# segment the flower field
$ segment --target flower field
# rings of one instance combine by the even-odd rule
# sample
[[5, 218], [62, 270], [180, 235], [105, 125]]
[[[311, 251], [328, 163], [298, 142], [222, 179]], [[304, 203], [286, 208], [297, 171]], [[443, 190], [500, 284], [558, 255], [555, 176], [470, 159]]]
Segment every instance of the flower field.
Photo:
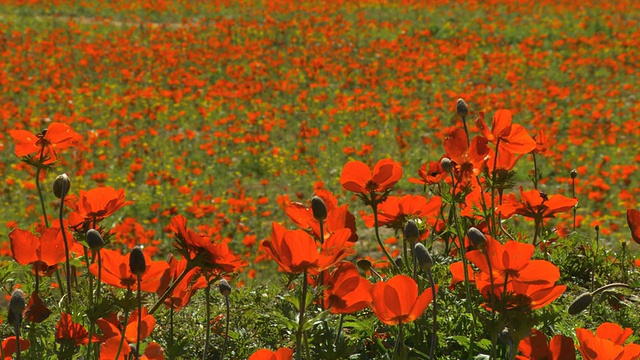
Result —
[[3, 359], [120, 359], [640, 359], [638, 288], [640, 284], [640, 99], [640, 5], [630, 1], [385, 1], [194, 1], [0, 0], [0, 166], [3, 176], [0, 216], [0, 278], [4, 295], [0, 326]]

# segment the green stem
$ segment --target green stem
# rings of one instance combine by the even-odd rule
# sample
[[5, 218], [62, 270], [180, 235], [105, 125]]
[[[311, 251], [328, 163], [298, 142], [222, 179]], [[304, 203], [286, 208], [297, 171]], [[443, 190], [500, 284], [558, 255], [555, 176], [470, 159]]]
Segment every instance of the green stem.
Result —
[[497, 173], [497, 162], [499, 153], [498, 152], [500, 140], [500, 137], [497, 138], [496, 144], [494, 161], [492, 173], [491, 190], [491, 207], [490, 211], [491, 217], [491, 222], [492, 223], [488, 224], [492, 237], [496, 238], [495, 207], [495, 184]]
[[207, 360], [207, 356], [210, 338], [210, 327], [211, 329], [210, 320], [211, 316], [210, 305], [210, 286], [211, 284], [207, 276], [207, 286], [205, 289], [205, 300], [206, 312], [205, 327], [206, 325], [205, 339], [203, 356], [202, 360]]
[[304, 319], [306, 304], [306, 300], [308, 284], [307, 277], [307, 270], [305, 269], [303, 273], [302, 294], [301, 293], [300, 307], [299, 311], [300, 311], [298, 328], [296, 335], [296, 360], [302, 360], [302, 339], [304, 323]]
[[229, 297], [225, 296], [226, 315], [225, 336], [222, 350], [220, 358], [220, 360], [223, 360], [225, 355], [228, 341], [228, 337], [230, 320], [230, 310]]
[[373, 212], [374, 220], [374, 232], [379, 246], [382, 250], [394, 269], [397, 275], [401, 273], [400, 269], [384, 245], [380, 237], [378, 226], [378, 221], [377, 202], [372, 201], [371, 207]]
[[137, 275], [137, 291], [138, 313], [137, 326], [138, 332], [137, 330], [136, 345], [136, 351], [135, 358], [139, 360], [140, 352], [141, 331], [142, 317], [142, 311], [141, 286], [141, 276]]
[[340, 316], [337, 332], [335, 339], [335, 345], [336, 349], [338, 348], [341, 336], [341, 331], [343, 326], [345, 315], [343, 312]]
[[401, 349], [404, 345], [404, 336], [403, 325], [402, 321], [399, 321], [398, 326], [398, 337], [396, 343], [394, 347], [394, 353], [392, 357], [392, 359], [396, 359], [401, 358], [403, 358], [399, 356]]
[[16, 360], [20, 360], [21, 358], [21, 354], [20, 333], [20, 327], [22, 314], [18, 314], [14, 315], [16, 316], [14, 327], [14, 331], [16, 338]]
[[45, 225], [46, 228], [50, 227], [49, 226], [48, 220], [46, 212], [46, 208], [43, 195], [41, 190], [40, 183], [40, 176], [41, 168], [37, 166], [36, 171], [35, 178], [36, 186], [38, 194], [40, 201], [42, 211]]
[[437, 294], [436, 289], [431, 270], [428, 270], [427, 273], [431, 285], [431, 289], [433, 298], [432, 302], [433, 306], [433, 318], [431, 342], [430, 353], [429, 358], [434, 360], [434, 353], [436, 345], [437, 337], [437, 305], [436, 298]]
[[65, 267], [66, 271], [67, 291], [67, 295], [68, 299], [67, 303], [69, 307], [72, 301], [71, 292], [71, 269], [70, 264], [69, 245], [63, 221], [64, 200], [69, 189], [67, 187], [68, 182], [63, 182], [63, 188], [61, 192], [62, 195], [60, 199], [59, 212], [59, 218], [60, 230], [62, 234], [64, 244], [65, 252]]
[[[123, 323], [123, 327], [121, 331], [121, 337], [115, 359], [119, 359], [119, 357], [121, 353], [124, 342], [126, 330], [126, 328], [128, 321], [129, 316], [129, 312], [125, 309], [125, 314]], [[131, 289], [130, 286], [127, 286], [127, 293], [126, 298], [130, 298], [129, 297], [131, 293]]]
[[536, 159], [535, 152], [531, 152], [532, 155], [534, 167], [533, 181], [534, 189], [536, 189], [537, 191], [538, 185], [538, 178], [537, 167], [537, 163]]
[[[193, 266], [188, 263], [185, 269], [171, 285], [156, 302], [149, 312], [149, 314], [153, 314], [159, 307], [167, 297], [171, 295], [171, 294], [175, 288], [184, 278], [187, 274], [193, 267]], [[207, 289], [209, 286], [208, 284]]]

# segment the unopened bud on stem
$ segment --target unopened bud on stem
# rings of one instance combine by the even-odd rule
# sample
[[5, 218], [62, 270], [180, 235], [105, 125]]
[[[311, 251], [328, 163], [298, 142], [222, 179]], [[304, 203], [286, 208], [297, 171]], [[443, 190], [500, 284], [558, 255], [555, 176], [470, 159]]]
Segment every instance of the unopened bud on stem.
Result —
[[219, 282], [219, 290], [222, 295], [226, 297], [228, 297], [233, 289], [231, 287], [227, 280], [223, 279], [222, 278]]
[[427, 248], [421, 243], [416, 243], [414, 247], [414, 253], [417, 259], [419, 266], [426, 272], [430, 271], [430, 270], [433, 265], [433, 259], [430, 254]]
[[440, 162], [440, 164], [442, 168], [445, 173], [450, 173], [452, 170], [452, 163], [450, 159], [448, 158], [443, 158]]
[[104, 241], [101, 235], [98, 231], [94, 229], [91, 229], [87, 231], [86, 236], [86, 240], [89, 247], [92, 251], [97, 251], [101, 249], [104, 245]]
[[468, 111], [469, 112], [467, 103], [461, 98], [460, 97], [457, 101], [456, 110], [458, 116], [462, 118], [464, 118], [468, 115]]
[[146, 268], [146, 263], [144, 255], [141, 248], [138, 245], [131, 250], [129, 261], [129, 266], [131, 273], [137, 276], [137, 277], [141, 277], [144, 272], [145, 272]]
[[482, 250], [486, 247], [487, 243], [487, 240], [484, 234], [478, 229], [474, 227], [470, 227], [467, 233], [468, 238], [471, 242], [477, 249]]
[[321, 198], [317, 196], [313, 196], [311, 200], [311, 207], [313, 215], [314, 218], [319, 221], [324, 221], [327, 217], [327, 209], [326, 205], [322, 199], [323, 198]]
[[414, 220], [408, 220], [404, 228], [404, 238], [412, 243], [415, 243], [418, 239], [420, 235], [419, 229], [417, 225]]
[[57, 176], [54, 182], [53, 186], [53, 190], [54, 194], [57, 198], [61, 199], [67, 195], [70, 189], [70, 180], [66, 173], [64, 173], [58, 176]]

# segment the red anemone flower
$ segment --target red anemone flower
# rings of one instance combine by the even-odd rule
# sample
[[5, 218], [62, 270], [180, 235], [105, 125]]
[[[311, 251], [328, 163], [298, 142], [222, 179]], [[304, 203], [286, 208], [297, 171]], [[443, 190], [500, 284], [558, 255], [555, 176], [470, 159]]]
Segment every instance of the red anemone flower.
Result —
[[249, 360], [291, 360], [293, 357], [293, 349], [285, 348], [279, 348], [276, 352], [266, 349], [262, 349], [258, 350], [252, 354], [249, 358]]
[[418, 173], [419, 178], [409, 178], [408, 181], [412, 183], [428, 185], [433, 185], [438, 183], [441, 181], [446, 180], [448, 174], [443, 170], [440, 161], [430, 161], [426, 162], [419, 168]]
[[124, 189], [120, 189], [116, 190], [111, 187], [98, 187], [85, 191], [81, 189], [77, 198], [74, 194], [70, 194], [66, 200], [67, 205], [74, 211], [68, 215], [69, 225], [73, 228], [78, 228], [82, 225], [81, 230], [85, 231], [90, 228], [95, 227], [95, 223], [99, 222], [111, 215], [121, 208], [132, 203], [131, 201], [125, 201], [125, 196]]
[[[434, 196], [429, 199], [421, 195], [413, 195], [409, 194], [402, 197], [390, 196], [383, 202], [378, 205], [378, 226], [385, 226], [393, 229], [400, 230], [404, 229], [406, 221], [410, 219], [418, 219], [426, 221], [431, 225], [434, 224], [442, 206], [442, 197]], [[363, 218], [367, 227], [374, 227], [374, 219], [373, 215], [365, 215]]]
[[[199, 266], [188, 271], [187, 273], [173, 290], [172, 294], [167, 297], [164, 302], [165, 306], [172, 307], [175, 311], [179, 310], [188, 304], [192, 295], [199, 289], [205, 288], [207, 285], [206, 279], [201, 275]], [[187, 266], [187, 260], [183, 258], [179, 261], [170, 253], [168, 262], [169, 267], [161, 277], [160, 284], [156, 292], [161, 297], [169, 287], [171, 283], [177, 279], [185, 270]]]
[[540, 330], [532, 329], [529, 336], [520, 341], [518, 349], [523, 355], [516, 356], [516, 360], [576, 360], [574, 343], [572, 338], [562, 335], [555, 335], [547, 345], [547, 337]]
[[[16, 352], [17, 348], [16, 337], [14, 336], [10, 336], [3, 340], [1, 345], [2, 347], [2, 352], [4, 355], [4, 360], [12, 360], [12, 355]], [[26, 339], [20, 338], [20, 345], [21, 351], [28, 349], [31, 343]]]
[[633, 209], [627, 209], [627, 222], [629, 227], [631, 231], [632, 238], [636, 243], [640, 244], [640, 211]]
[[[102, 344], [100, 348], [100, 360], [115, 360], [119, 348], [121, 347], [121, 352], [117, 360], [126, 359], [131, 350], [129, 342], [134, 343], [137, 341], [138, 329], [138, 310], [136, 309], [129, 318], [125, 328], [125, 338], [122, 346], [120, 346], [122, 334], [122, 325], [116, 314], [112, 314], [103, 318], [97, 320], [96, 323], [104, 335], [100, 339]], [[156, 319], [143, 308], [142, 315], [142, 320], [140, 330], [140, 340], [149, 337], [156, 323]], [[162, 348], [157, 344], [151, 342], [145, 350], [144, 355], [139, 359], [164, 359], [162, 352]]]
[[329, 276], [325, 276], [324, 306], [332, 313], [337, 314], [350, 314], [368, 307], [371, 300], [371, 283], [360, 275], [354, 264], [347, 262], [342, 262]]
[[[349, 205], [345, 204], [341, 206], [337, 206], [337, 199], [328, 190], [320, 189], [315, 192], [325, 203], [327, 210], [327, 217], [324, 223], [324, 240], [329, 237], [332, 232], [341, 229], [346, 228], [351, 230], [351, 236], [349, 241], [354, 242], [358, 241], [358, 236], [356, 232], [356, 225], [354, 215], [348, 211]], [[310, 230], [316, 238], [320, 237], [320, 222], [314, 218], [312, 209], [305, 206], [304, 204], [293, 202], [286, 206], [285, 211], [288, 217], [297, 225], [306, 230]]]
[[514, 194], [506, 194], [503, 199], [503, 203], [499, 205], [498, 209], [504, 218], [508, 218], [516, 214], [535, 219], [537, 221], [541, 221], [545, 218], [552, 218], [555, 214], [567, 211], [571, 209], [577, 204], [578, 200], [570, 198], [557, 194], [549, 196], [535, 189], [528, 191], [524, 191], [520, 186], [520, 192], [522, 201], [518, 201]]
[[27, 130], [9, 130], [9, 133], [16, 142], [15, 149], [15, 154], [20, 157], [30, 155], [36, 153], [40, 153], [40, 160], [44, 164], [52, 164], [58, 160], [57, 150], [65, 149], [74, 145], [81, 137], [66, 124], [52, 122], [47, 129], [35, 135]]
[[263, 240], [262, 247], [279, 265], [282, 270], [288, 273], [300, 273], [306, 271], [311, 271], [318, 272], [326, 269], [332, 266], [354, 252], [352, 243], [348, 241], [350, 234], [350, 230], [346, 229], [342, 229], [335, 232], [319, 247], [315, 240], [307, 233], [301, 230], [288, 230], [274, 221], [272, 225], [272, 233], [271, 240]]
[[[34, 274], [36, 271], [41, 276], [50, 275], [59, 263], [65, 260], [65, 250], [62, 235], [60, 228], [46, 228], [39, 237], [26, 230], [18, 229], [12, 230], [9, 234], [12, 254], [14, 259], [21, 265], [32, 265]], [[68, 234], [68, 238], [73, 238]]]
[[52, 313], [50, 309], [46, 307], [46, 306], [36, 292], [33, 292], [30, 297], [29, 301], [23, 315], [25, 320], [35, 323], [40, 323], [47, 319]]
[[[102, 268], [101, 281], [106, 284], [121, 288], [129, 288], [133, 291], [137, 290], [137, 277], [130, 271], [129, 264], [130, 253], [123, 255], [117, 250], [100, 249], [100, 252]], [[162, 275], [169, 266], [166, 261], [152, 261], [148, 255], [144, 253], [146, 267], [144, 272], [141, 277], [140, 290], [146, 292], [155, 292], [160, 284], [160, 280]], [[93, 275], [97, 277], [98, 271], [98, 263], [96, 262], [90, 265], [89, 270]]]
[[525, 128], [518, 124], [512, 124], [512, 115], [510, 110], [503, 109], [496, 111], [493, 117], [493, 122], [491, 131], [489, 131], [484, 119], [484, 113], [480, 112], [479, 116], [476, 121], [476, 124], [480, 130], [484, 138], [493, 143], [496, 143], [498, 148], [497, 150], [499, 153], [508, 152], [515, 154], [527, 154], [536, 148], [536, 141], [530, 136]]
[[474, 137], [469, 144], [467, 141], [467, 136], [465, 130], [457, 127], [445, 132], [445, 137], [443, 143], [447, 157], [453, 162], [454, 166], [453, 168], [457, 178], [467, 180], [480, 174], [483, 168], [489, 152], [489, 148], [487, 145], [487, 140], [478, 136]]
[[411, 277], [404, 275], [397, 275], [385, 282], [379, 282], [373, 285], [372, 292], [372, 301], [370, 305], [372, 309], [380, 321], [388, 325], [394, 325], [411, 322], [420, 317], [433, 299], [432, 290], [427, 290], [418, 296], [418, 287], [415, 281]]
[[227, 242], [213, 243], [209, 237], [197, 233], [187, 227], [187, 221], [185, 217], [181, 215], [177, 215], [171, 219], [170, 230], [174, 232], [176, 239], [174, 245], [182, 256], [190, 262], [198, 258], [202, 259], [201, 265], [205, 271], [213, 270], [229, 273], [238, 271], [247, 264], [238, 257], [232, 253], [228, 246]]
[[56, 329], [55, 336], [57, 342], [68, 342], [74, 346], [87, 345], [89, 342], [89, 336], [88, 332], [84, 326], [80, 324], [73, 322], [71, 315], [63, 312], [60, 319], [56, 325]]
[[365, 163], [358, 161], [350, 161], [345, 164], [340, 177], [340, 182], [344, 189], [350, 191], [361, 194], [383, 193], [391, 188], [401, 179], [403, 172], [401, 165], [395, 162], [391, 159], [384, 159], [377, 162], [372, 171]]
[[620, 325], [613, 323], [605, 322], [598, 327], [595, 334], [586, 329], [580, 328], [576, 328], [576, 334], [579, 344], [578, 349], [584, 360], [608, 359], [623, 360], [635, 360], [640, 358], [640, 345], [632, 343], [625, 345], [624, 344], [627, 339], [633, 332], [630, 328], [623, 329]]

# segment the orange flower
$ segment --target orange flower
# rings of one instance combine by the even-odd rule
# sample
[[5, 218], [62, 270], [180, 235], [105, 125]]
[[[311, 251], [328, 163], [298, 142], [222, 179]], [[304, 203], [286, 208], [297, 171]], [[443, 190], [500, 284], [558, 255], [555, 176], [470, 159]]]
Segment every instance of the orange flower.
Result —
[[576, 328], [576, 334], [579, 344], [578, 349], [584, 360], [606, 359], [625, 360], [640, 359], [640, 345], [632, 343], [623, 345], [627, 338], [634, 332], [629, 328], [624, 329], [617, 324], [607, 322], [600, 325], [596, 330], [595, 334], [588, 330], [581, 328]]
[[72, 193], [66, 199], [67, 204], [73, 211], [68, 218], [70, 227], [78, 229], [82, 224], [82, 231], [85, 231], [94, 226], [94, 224], [101, 221], [126, 205], [134, 203], [130, 201], [125, 201], [125, 196], [124, 189], [115, 190], [113, 187], [99, 187], [86, 191], [80, 190], [78, 198]]
[[[386, 200], [378, 205], [378, 226], [385, 226], [393, 229], [402, 230], [407, 220], [419, 218], [428, 222], [428, 224], [433, 225], [440, 211], [442, 204], [442, 199], [437, 196], [433, 196], [428, 201], [426, 197], [419, 195], [412, 195], [408, 194], [400, 198], [392, 196], [387, 197]], [[366, 226], [370, 227], [374, 227], [374, 219], [373, 215], [362, 216]]]
[[[130, 253], [123, 255], [117, 250], [100, 249], [100, 254], [102, 262], [102, 270], [101, 281], [106, 284], [121, 288], [130, 288], [132, 291], [137, 290], [137, 280], [136, 276], [132, 274], [129, 268], [129, 261]], [[145, 258], [146, 268], [141, 277], [140, 291], [155, 292], [159, 286], [161, 277], [164, 272], [170, 266], [164, 261], [152, 261], [148, 254], [143, 254]], [[89, 270], [93, 275], [97, 277], [98, 271], [98, 263], [96, 262], [90, 265]]]
[[418, 287], [414, 280], [410, 277], [405, 275], [397, 275], [385, 282], [379, 282], [373, 285], [372, 292], [372, 301], [370, 305], [379, 320], [388, 325], [394, 325], [411, 322], [420, 317], [433, 299], [432, 290], [427, 290], [418, 296]]
[[[120, 343], [122, 334], [121, 323], [115, 313], [108, 316], [97, 320], [96, 323], [104, 335], [100, 339], [101, 343], [100, 352], [100, 360], [115, 360]], [[126, 359], [131, 350], [128, 342], [135, 343], [138, 332], [138, 310], [135, 310], [129, 319], [124, 330], [125, 332], [125, 340], [122, 345], [120, 357], [116, 360]], [[142, 321], [140, 329], [140, 338], [143, 339], [149, 337], [157, 321], [143, 307], [142, 316]], [[144, 355], [139, 359], [164, 359], [162, 352], [162, 348], [157, 344], [152, 341], [145, 350]]]
[[419, 168], [418, 173], [419, 178], [409, 178], [408, 181], [412, 183], [428, 185], [436, 184], [443, 180], [447, 179], [447, 175], [442, 168], [440, 161], [430, 161], [426, 162]]
[[40, 323], [47, 319], [51, 315], [51, 311], [43, 302], [37, 293], [35, 292], [31, 294], [30, 299], [24, 312], [24, 319], [34, 323]]
[[45, 164], [51, 164], [57, 161], [58, 157], [56, 150], [66, 149], [75, 144], [81, 137], [67, 125], [60, 123], [52, 122], [47, 129], [35, 135], [29, 131], [23, 130], [9, 130], [9, 133], [16, 142], [15, 149], [15, 154], [20, 157], [30, 155], [34, 153], [40, 153], [40, 157], [38, 160]]
[[547, 337], [540, 330], [532, 329], [530, 333], [530, 336], [520, 341], [518, 349], [523, 355], [516, 356], [516, 360], [576, 360], [573, 338], [561, 335], [555, 335], [547, 345]]
[[[316, 195], [320, 197], [324, 202], [327, 208], [327, 217], [324, 223], [324, 240], [329, 237], [331, 233], [337, 230], [345, 228], [351, 230], [351, 236], [348, 241], [354, 242], [359, 238], [356, 231], [355, 217], [348, 211], [349, 205], [347, 204], [340, 206], [337, 205], [337, 198], [327, 190], [321, 189], [316, 191]], [[320, 238], [320, 223], [314, 218], [312, 210], [301, 203], [293, 202], [286, 206], [285, 211], [288, 217], [297, 225], [306, 230], [310, 230], [316, 238]]]
[[[4, 355], [4, 360], [12, 360], [12, 355], [16, 352], [17, 348], [16, 337], [14, 336], [10, 336], [3, 340], [1, 345], [2, 347], [2, 351]], [[26, 339], [20, 338], [20, 345], [21, 351], [28, 349], [31, 343]]]
[[463, 128], [450, 128], [445, 134], [443, 143], [447, 157], [453, 162], [456, 178], [469, 180], [468, 179], [480, 174], [489, 153], [489, 148], [487, 145], [487, 140], [481, 137], [477, 136], [472, 139], [470, 144], [468, 144], [466, 134]]
[[[173, 309], [177, 311], [188, 304], [192, 295], [199, 289], [205, 288], [207, 285], [205, 278], [200, 273], [200, 269], [196, 267], [189, 271], [174, 289], [171, 295], [165, 299], [164, 304], [169, 307], [173, 307]], [[171, 283], [177, 279], [187, 267], [187, 260], [183, 258], [179, 261], [171, 254], [169, 254], [169, 267], [162, 275], [159, 286], [156, 292], [161, 297], [169, 287]]]
[[181, 215], [172, 217], [169, 229], [174, 232], [176, 239], [174, 245], [182, 256], [189, 261], [197, 259], [203, 259], [201, 266], [206, 267], [206, 270], [210, 270], [221, 271], [229, 273], [237, 271], [247, 264], [241, 260], [231, 252], [226, 242], [218, 243], [213, 243], [209, 237], [199, 234], [192, 230], [187, 228], [187, 220]]
[[[9, 234], [13, 258], [21, 265], [27, 265], [31, 264], [34, 272], [38, 272], [40, 276], [49, 275], [53, 272], [58, 264], [65, 260], [65, 250], [62, 235], [60, 228], [46, 228], [39, 237], [26, 230], [18, 229], [12, 230]], [[69, 235], [69, 239], [73, 238]]]
[[74, 346], [87, 345], [89, 342], [89, 336], [88, 332], [85, 327], [80, 324], [73, 322], [71, 315], [63, 312], [60, 319], [56, 325], [56, 332], [55, 334], [56, 342], [68, 342]]
[[517, 124], [512, 124], [512, 116], [511, 111], [504, 109], [498, 111], [494, 114], [491, 132], [484, 121], [484, 113], [480, 112], [479, 116], [476, 120], [476, 124], [480, 130], [484, 138], [493, 143], [496, 143], [498, 148], [497, 151], [500, 153], [508, 152], [512, 154], [527, 154], [536, 148], [536, 141], [530, 136], [525, 128]]
[[361, 194], [365, 194], [383, 193], [390, 189], [401, 179], [403, 171], [401, 165], [395, 162], [391, 159], [384, 159], [377, 162], [372, 171], [365, 163], [358, 161], [350, 161], [345, 164], [340, 177], [340, 182], [344, 189]]
[[293, 350], [288, 348], [279, 348], [276, 352], [266, 349], [262, 349], [258, 350], [252, 354], [249, 358], [249, 360], [291, 360], [293, 357]]
[[640, 211], [633, 209], [627, 209], [627, 222], [629, 227], [631, 231], [632, 238], [635, 242], [640, 244]]
[[346, 229], [342, 229], [335, 232], [319, 247], [315, 240], [307, 233], [301, 230], [287, 230], [282, 226], [274, 222], [272, 225], [272, 235], [271, 240], [266, 240], [261, 243], [262, 247], [279, 265], [282, 270], [288, 273], [301, 273], [306, 270], [313, 271], [321, 271], [332, 266], [354, 252], [352, 248], [354, 243], [349, 242], [350, 230]]
[[504, 196], [503, 203], [498, 207], [498, 211], [502, 214], [503, 218], [508, 218], [516, 214], [535, 219], [540, 222], [545, 218], [551, 218], [558, 213], [567, 211], [571, 209], [577, 204], [578, 200], [569, 198], [562, 195], [557, 194], [549, 196], [535, 189], [525, 192], [520, 186], [520, 191], [522, 202], [518, 201], [514, 194], [508, 194]]
[[332, 313], [337, 314], [350, 314], [368, 307], [371, 300], [371, 283], [360, 275], [354, 264], [347, 262], [342, 262], [329, 276], [325, 276], [324, 306]]
[[[464, 265], [462, 261], [453, 263], [449, 265], [452, 278], [448, 287], [451, 290], [453, 290], [457, 284], [465, 281], [464, 272]], [[472, 267], [467, 263], [467, 267], [469, 279], [470, 282], [475, 282], [475, 276]]]

